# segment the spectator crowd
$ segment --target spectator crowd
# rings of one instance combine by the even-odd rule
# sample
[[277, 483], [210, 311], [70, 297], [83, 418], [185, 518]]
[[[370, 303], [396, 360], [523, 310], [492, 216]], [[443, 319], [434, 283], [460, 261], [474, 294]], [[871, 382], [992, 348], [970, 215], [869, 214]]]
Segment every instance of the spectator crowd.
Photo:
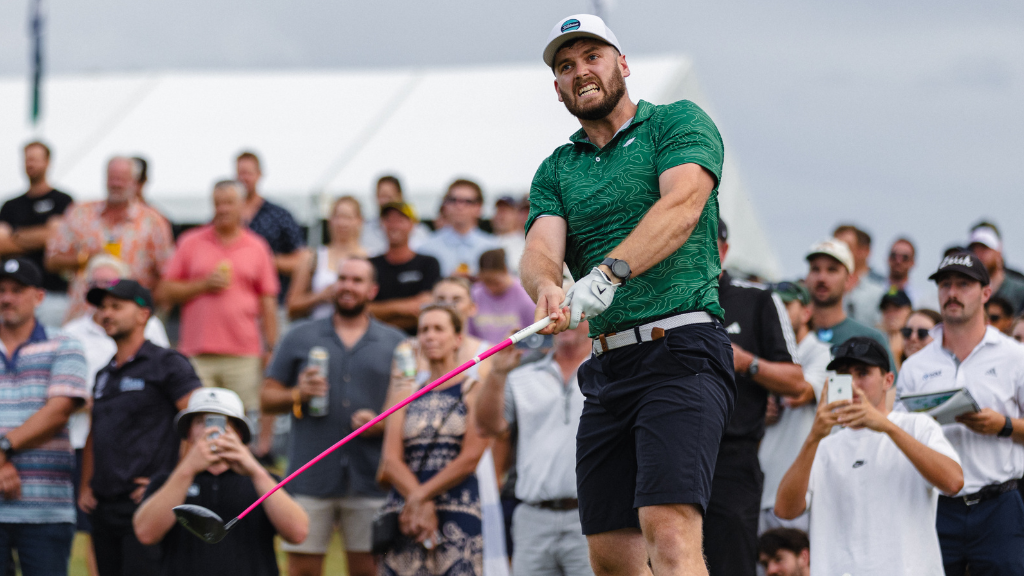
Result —
[[[530, 198], [499, 197], [490, 222], [483, 222], [484, 192], [476, 182], [458, 178], [444, 191], [437, 220], [423, 223], [394, 175], [379, 178], [371, 206], [345, 195], [330, 204], [322, 241], [313, 242], [289, 211], [260, 195], [261, 158], [249, 151], [237, 155], [235, 175], [211, 186], [212, 221], [180, 232], [143, 196], [149, 166], [144, 158], [115, 156], [106, 164], [106, 199], [80, 203], [47, 181], [51, 149], [34, 141], [23, 148], [28, 190], [0, 206], [0, 575], [13, 574], [14, 553], [23, 574], [66, 574], [75, 534], [84, 533], [87, 571], [101, 576], [279, 574], [278, 550], [291, 576], [322, 575], [334, 535], [340, 531], [349, 575], [594, 575], [577, 508], [575, 441], [584, 402], [575, 372], [593, 351], [586, 320], [575, 329], [508, 348], [418, 399], [346, 445], [270, 497], [215, 548], [196, 540], [174, 521], [173, 506], [198, 503], [230, 519], [314, 456], [422, 387], [534, 321], [535, 305], [518, 278]], [[888, 246], [888, 272], [871, 269], [872, 235], [857, 225], [842, 223], [802, 254], [805, 276], [771, 284], [732, 270], [718, 278], [723, 325], [731, 340], [737, 399], [719, 449], [710, 502], [704, 512], [704, 549], [711, 575], [1024, 574], [1024, 275], [1006, 265], [999, 227], [985, 220], [952, 241], [934, 272], [935, 297], [908, 282], [918, 258], [914, 241], [902, 235]], [[944, 419], [913, 411], [904, 398], [964, 389], [973, 408]], [[718, 224], [718, 254], [727, 264], [729, 229]], [[849, 397], [832, 397], [849, 380]]]

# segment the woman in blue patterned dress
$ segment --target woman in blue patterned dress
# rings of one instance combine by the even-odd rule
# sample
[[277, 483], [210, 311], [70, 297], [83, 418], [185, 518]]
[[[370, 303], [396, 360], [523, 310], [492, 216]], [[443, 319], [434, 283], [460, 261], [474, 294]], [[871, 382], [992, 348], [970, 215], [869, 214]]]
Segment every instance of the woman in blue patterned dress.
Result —
[[[482, 575], [483, 545], [479, 491], [474, 471], [487, 443], [471, 424], [473, 400], [476, 391], [472, 380], [462, 375], [433, 390], [394, 414], [387, 422], [383, 448], [381, 480], [392, 486], [383, 512], [400, 511], [399, 524], [403, 536], [381, 559], [378, 573], [384, 576], [477, 576]], [[425, 308], [419, 317], [418, 342], [421, 352], [430, 362], [430, 382], [456, 367], [456, 354], [462, 339], [462, 323], [457, 313], [446, 307], [433, 305]]]

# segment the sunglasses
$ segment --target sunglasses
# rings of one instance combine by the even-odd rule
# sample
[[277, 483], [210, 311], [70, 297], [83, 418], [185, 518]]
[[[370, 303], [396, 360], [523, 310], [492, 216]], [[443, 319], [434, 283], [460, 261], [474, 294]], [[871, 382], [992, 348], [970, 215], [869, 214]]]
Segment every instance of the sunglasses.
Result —
[[479, 203], [477, 200], [473, 199], [462, 198], [452, 197], [447, 197], [444, 201], [445, 204], [453, 205], [457, 204], [466, 205], [475, 205]]
[[903, 337], [909, 340], [916, 332], [917, 339], [922, 340], [926, 339], [929, 335], [929, 329], [923, 328], [914, 329], [909, 327], [900, 328], [900, 332]]
[[834, 358], [839, 358], [853, 356], [862, 356], [868, 353], [871, 349], [870, 344], [862, 342], [858, 343], [845, 343], [837, 348], [834, 354]]
[[993, 323], [997, 323], [1002, 321], [1005, 317], [997, 314], [990, 314], [988, 317], [990, 322]]
[[908, 254], [904, 254], [893, 252], [889, 253], [889, 259], [892, 260], [902, 262], [909, 262], [912, 257]]

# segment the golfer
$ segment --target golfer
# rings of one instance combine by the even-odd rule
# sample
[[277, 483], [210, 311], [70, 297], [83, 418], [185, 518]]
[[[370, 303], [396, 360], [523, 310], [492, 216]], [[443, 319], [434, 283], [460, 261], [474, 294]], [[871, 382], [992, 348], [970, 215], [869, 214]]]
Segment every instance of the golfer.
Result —
[[[708, 503], [719, 442], [734, 405], [735, 390], [731, 344], [719, 320], [724, 316], [718, 301], [719, 259], [716, 242], [719, 212], [717, 194], [723, 161], [723, 143], [713, 121], [689, 100], [661, 106], [629, 99], [624, 79], [631, 72], [615, 36], [598, 16], [574, 15], [556, 23], [542, 57], [554, 73], [556, 95], [583, 127], [541, 164], [532, 182], [526, 248], [521, 264], [523, 283], [537, 303], [537, 319], [550, 315], [555, 333], [576, 326], [582, 317], [589, 319], [595, 355], [580, 367], [577, 380], [586, 399], [577, 435], [577, 484], [582, 528], [587, 537], [595, 574], [641, 574], [649, 556], [655, 574], [708, 574], [702, 558], [702, 515]], [[561, 289], [563, 260], [578, 282], [566, 293]]]

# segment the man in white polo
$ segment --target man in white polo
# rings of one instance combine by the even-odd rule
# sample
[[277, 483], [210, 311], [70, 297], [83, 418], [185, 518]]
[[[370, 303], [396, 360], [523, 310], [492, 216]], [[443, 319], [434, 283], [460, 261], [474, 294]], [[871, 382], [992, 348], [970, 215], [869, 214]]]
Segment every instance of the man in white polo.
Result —
[[514, 576], [556, 575], [573, 576], [593, 576], [588, 555], [587, 541], [583, 534], [578, 509], [575, 466], [576, 433], [585, 401], [576, 377], [578, 367], [591, 356], [592, 342], [587, 335], [588, 323], [584, 320], [574, 329], [555, 335], [554, 350], [541, 360], [515, 368], [519, 353], [511, 347], [495, 356], [494, 363], [477, 399], [476, 410], [477, 425], [483, 434], [494, 437], [502, 436], [513, 423], [517, 424], [516, 453], [516, 497], [522, 501], [513, 514], [513, 534], [514, 550], [512, 564]]
[[959, 252], [946, 256], [930, 279], [936, 281], [943, 323], [932, 330], [933, 342], [903, 363], [899, 377], [898, 392], [902, 395], [966, 388], [982, 410], [961, 416], [956, 423], [943, 426], [943, 432], [961, 456], [965, 482], [962, 490], [950, 498], [939, 498], [937, 526], [947, 576], [962, 575], [968, 567], [972, 576], [1001, 574], [1024, 574], [1024, 503], [1016, 488], [1024, 469], [1024, 422], [1021, 418], [1024, 405], [1024, 348], [986, 324], [984, 304], [992, 294], [987, 267], [972, 252]]

